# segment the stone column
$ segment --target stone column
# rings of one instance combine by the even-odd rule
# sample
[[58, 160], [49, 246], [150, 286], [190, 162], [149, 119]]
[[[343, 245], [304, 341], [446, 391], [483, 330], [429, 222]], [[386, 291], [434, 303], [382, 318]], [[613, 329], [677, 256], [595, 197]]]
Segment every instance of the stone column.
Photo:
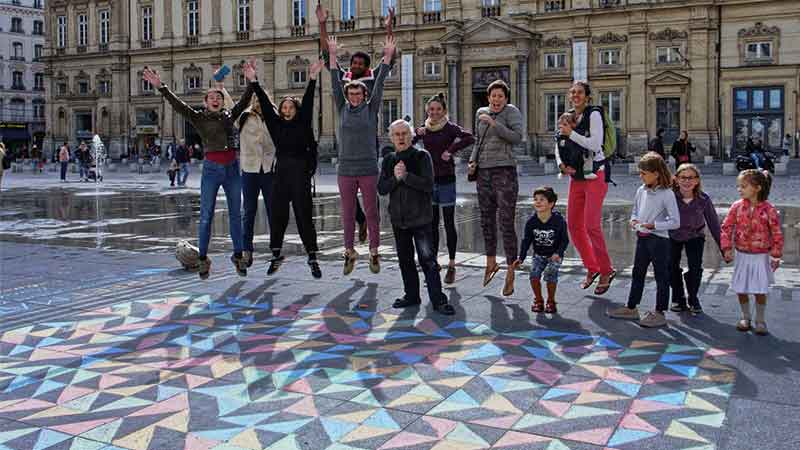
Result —
[[[262, 27], [262, 31], [269, 33], [273, 32], [275, 27], [274, 18], [274, 0], [264, 0], [264, 21]], [[312, 11], [306, 11], [307, 14], [314, 12]]]
[[517, 56], [518, 70], [517, 84], [518, 100], [516, 103], [523, 116], [523, 139], [526, 143], [528, 140], [528, 131], [529, 103], [528, 99], [529, 77], [529, 58], [527, 54]]
[[221, 15], [221, 0], [211, 0], [212, 10], [211, 9], [212, 24], [210, 30], [210, 34], [222, 34], [222, 29], [220, 21]]
[[163, 3], [164, 25], [164, 29], [162, 37], [165, 40], [170, 40], [174, 37], [173, 30], [173, 26], [172, 1], [164, 0]]
[[646, 84], [648, 74], [647, 69], [647, 27], [644, 12], [639, 12], [630, 17], [629, 40], [630, 82], [629, 82], [625, 109], [627, 118], [628, 130], [627, 149], [624, 149], [626, 156], [636, 156], [642, 153], [647, 148], [648, 134], [647, 120], [648, 114], [647, 101], [649, 97]]
[[447, 61], [448, 71], [448, 100], [447, 98], [449, 112], [451, 117], [456, 123], [463, 124], [460, 118], [459, 113], [458, 101], [459, 97], [459, 77], [458, 62], [455, 58], [451, 59], [449, 57]]
[[[398, 3], [399, 11], [398, 9], [399, 21], [398, 25], [413, 25], [417, 23], [417, 15], [416, 0], [399, 0]], [[419, 21], [421, 24], [421, 17]]]

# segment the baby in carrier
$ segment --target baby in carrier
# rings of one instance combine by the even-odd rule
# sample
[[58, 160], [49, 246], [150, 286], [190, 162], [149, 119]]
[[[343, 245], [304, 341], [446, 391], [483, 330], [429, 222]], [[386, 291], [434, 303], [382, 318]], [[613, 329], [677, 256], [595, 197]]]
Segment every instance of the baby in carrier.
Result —
[[[570, 139], [569, 136], [564, 136], [557, 130], [555, 137], [558, 147], [559, 157], [564, 165], [574, 168], [576, 172], [573, 177], [578, 180], [585, 180], [596, 179], [597, 175], [593, 171], [594, 152], [584, 148]], [[576, 125], [576, 115], [570, 112], [562, 114], [559, 118], [559, 124], [564, 123], [569, 123], [574, 129]]]

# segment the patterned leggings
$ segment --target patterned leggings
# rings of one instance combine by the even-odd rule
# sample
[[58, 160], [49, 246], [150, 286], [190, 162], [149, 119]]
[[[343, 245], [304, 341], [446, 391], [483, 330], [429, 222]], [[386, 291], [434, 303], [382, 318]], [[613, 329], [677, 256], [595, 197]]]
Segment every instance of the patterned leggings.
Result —
[[515, 212], [519, 188], [516, 167], [497, 167], [495, 168], [479, 168], [478, 173], [477, 188], [481, 219], [481, 226], [484, 239], [486, 256], [497, 256], [497, 220], [498, 214], [500, 228], [502, 235], [505, 254], [507, 263], [511, 264], [518, 256], [518, 242], [515, 227]]

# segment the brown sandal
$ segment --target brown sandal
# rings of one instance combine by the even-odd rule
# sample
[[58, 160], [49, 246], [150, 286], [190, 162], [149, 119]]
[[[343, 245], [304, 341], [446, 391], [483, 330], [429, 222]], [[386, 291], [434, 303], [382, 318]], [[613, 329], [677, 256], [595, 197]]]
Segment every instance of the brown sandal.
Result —
[[599, 271], [593, 273], [589, 273], [588, 272], [587, 277], [580, 285], [580, 287], [585, 290], [589, 288], [596, 280], [600, 275]]
[[[507, 297], [513, 295], [514, 291], [514, 286], [515, 276], [512, 267], [507, 273], [502, 294]], [[512, 280], [509, 280], [509, 276], [511, 276]]]
[[594, 294], [597, 295], [602, 295], [606, 293], [609, 289], [613, 280], [616, 276], [617, 272], [613, 270], [609, 275], [608, 281], [605, 283], [599, 283], [595, 289]]
[[544, 307], [544, 302], [541, 300], [537, 301], [534, 301], [534, 302], [531, 308], [531, 311], [535, 313], [540, 313], [544, 312], [545, 308]]
[[555, 314], [557, 313], [557, 309], [556, 304], [555, 302], [548, 302], [543, 311], [547, 314]]
[[483, 285], [484, 287], [488, 285], [493, 279], [497, 273], [498, 271], [499, 273], [500, 268], [499, 264], [495, 263], [494, 267], [491, 268], [487, 266], [486, 269], [483, 281]]

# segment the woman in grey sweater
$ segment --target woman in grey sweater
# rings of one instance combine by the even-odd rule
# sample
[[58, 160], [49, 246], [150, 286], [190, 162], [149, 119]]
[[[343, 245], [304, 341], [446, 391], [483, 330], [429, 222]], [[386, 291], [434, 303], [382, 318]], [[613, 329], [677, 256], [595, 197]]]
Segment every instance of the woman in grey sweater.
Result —
[[377, 203], [377, 191], [378, 169], [376, 155], [378, 116], [381, 107], [384, 83], [396, 45], [395, 39], [388, 35], [384, 43], [384, 55], [371, 93], [368, 96], [366, 87], [362, 81], [351, 81], [342, 87], [342, 74], [336, 63], [337, 43], [334, 37], [329, 38], [328, 45], [333, 97], [339, 117], [337, 128], [338, 167], [337, 171], [342, 211], [341, 215], [344, 233], [345, 249], [343, 274], [347, 275], [352, 272], [358, 253], [354, 250], [355, 212], [356, 194], [361, 191], [367, 220], [370, 254], [370, 269], [374, 274], [380, 271], [378, 248], [380, 243], [379, 214]]
[[506, 260], [509, 267], [502, 295], [511, 296], [514, 290], [514, 271], [511, 265], [515, 261], [518, 249], [518, 242], [515, 227], [515, 210], [519, 188], [513, 146], [523, 140], [523, 117], [518, 108], [509, 103], [510, 90], [503, 80], [496, 80], [487, 87], [489, 106], [480, 108], [476, 111], [475, 135], [478, 140], [470, 158], [469, 168], [471, 172], [477, 169], [477, 189], [487, 264], [483, 284], [488, 285], [500, 268], [496, 261], [497, 234], [496, 225], [498, 213]]

